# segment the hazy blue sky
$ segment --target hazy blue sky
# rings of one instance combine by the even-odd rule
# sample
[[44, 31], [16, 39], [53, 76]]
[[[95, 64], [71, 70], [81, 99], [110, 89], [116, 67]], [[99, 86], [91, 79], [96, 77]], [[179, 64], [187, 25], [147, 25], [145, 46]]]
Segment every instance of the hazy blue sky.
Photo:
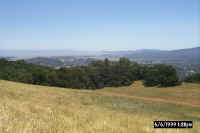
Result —
[[200, 46], [200, 0], [2, 0], [0, 4], [0, 49], [66, 49], [89, 50], [122, 50], [147, 49], [175, 49], [195, 47]]

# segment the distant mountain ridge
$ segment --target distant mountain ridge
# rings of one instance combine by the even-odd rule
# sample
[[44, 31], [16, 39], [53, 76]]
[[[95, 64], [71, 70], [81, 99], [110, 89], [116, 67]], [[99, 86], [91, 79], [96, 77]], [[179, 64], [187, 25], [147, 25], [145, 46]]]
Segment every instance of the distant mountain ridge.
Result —
[[117, 51], [105, 52], [104, 55], [123, 56], [125, 56], [131, 59], [135, 60], [139, 59], [143, 60], [197, 60], [195, 61], [200, 60], [200, 47], [197, 47], [195, 48], [181, 49], [177, 50], [162, 50], [146, 49], [131, 51]]
[[[182, 49], [176, 50], [167, 50], [145, 49], [138, 50], [118, 51], [103, 51], [96, 52], [79, 51], [67, 50], [63, 50], [29, 51], [5, 51], [0, 50], [0, 57], [2, 56], [8, 60], [13, 61], [23, 59], [27, 62], [29, 63], [46, 66], [55, 68], [79, 66], [86, 65], [96, 60], [101, 60], [107, 58], [110, 60], [117, 61], [121, 57], [126, 57], [130, 59], [132, 61], [134, 61], [140, 64], [148, 65], [157, 64], [166, 64], [171, 65], [175, 67], [179, 75], [179, 77], [183, 78], [195, 72], [200, 72], [200, 47], [195, 47], [197, 48]], [[15, 56], [19, 56], [20, 57], [15, 57]], [[30, 56], [31, 57], [26, 57], [26, 56]]]
[[146, 49], [131, 51], [116, 51], [106, 52], [104, 53], [104, 57], [107, 58], [114, 59], [122, 57], [127, 57], [133, 61], [137, 62], [137, 63], [146, 65], [159, 64], [166, 64], [174, 66], [176, 69], [180, 78], [183, 79], [187, 76], [195, 72], [200, 72], [200, 47], [195, 47], [197, 48], [193, 48], [174, 50], [158, 50]]
[[[141, 57], [143, 57], [150, 58], [152, 56], [157, 57], [176, 56], [187, 56], [191, 57], [192, 54], [192, 58], [195, 57], [195, 58], [200, 56], [200, 47], [195, 47], [197, 48], [192, 48], [173, 50], [168, 50], [150, 49], [131, 50], [112, 51], [87, 51], [69, 50], [1, 50], [0, 48], [0, 56], [4, 57], [13, 56], [87, 56], [89, 55], [94, 56], [113, 55], [122, 56], [133, 57], [135, 56], [136, 58], [140, 56]], [[150, 55], [150, 57], [148, 56]]]

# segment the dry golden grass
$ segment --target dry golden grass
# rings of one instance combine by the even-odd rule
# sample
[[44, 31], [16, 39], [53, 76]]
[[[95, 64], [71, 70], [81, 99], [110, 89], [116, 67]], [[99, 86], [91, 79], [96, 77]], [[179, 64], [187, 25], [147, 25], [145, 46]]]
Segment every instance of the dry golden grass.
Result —
[[[167, 103], [156, 103], [152, 101], [147, 101], [124, 96], [121, 97], [116, 95], [118, 92], [130, 95], [134, 93], [134, 88], [146, 89], [143, 91], [147, 91], [147, 88], [143, 87], [140, 84], [126, 88], [127, 87], [115, 88], [106, 88], [102, 90], [95, 91], [81, 90], [76, 90], [61, 88], [41, 86], [30, 85], [5, 81], [0, 80], [0, 133], [190, 133], [196, 133], [200, 132], [200, 107], [193, 107], [185, 105], [179, 105]], [[187, 119], [194, 120], [194, 129], [153, 129], [153, 120], [179, 120], [179, 119], [183, 120]], [[195, 100], [194, 104], [199, 104], [198, 99], [195, 95], [200, 93], [200, 89], [198, 85], [187, 85], [193, 87], [193, 91], [188, 91], [187, 99], [189, 95], [194, 95], [193, 100]], [[155, 97], [155, 95], [146, 94], [138, 93], [138, 96], [149, 96]], [[176, 99], [176, 96], [172, 95], [170, 88], [166, 91]], [[113, 95], [106, 95], [107, 91], [111, 91]], [[181, 95], [179, 99], [184, 99], [182, 93], [176, 95]], [[160, 91], [157, 87], [156, 91]], [[180, 90], [174, 90], [178, 92]], [[190, 102], [186, 99], [187, 102]]]
[[145, 87], [143, 86], [141, 81], [135, 81], [131, 86], [127, 87], [121, 87], [115, 88], [109, 87], [98, 91], [101, 92], [109, 92], [107, 93], [113, 92], [114, 94], [118, 94], [130, 96], [138, 96], [152, 98], [160, 98], [166, 100], [171, 100], [179, 102], [183, 102], [200, 106], [200, 84], [184, 83], [181, 84], [183, 85], [172, 87], [163, 88], [155, 87]]

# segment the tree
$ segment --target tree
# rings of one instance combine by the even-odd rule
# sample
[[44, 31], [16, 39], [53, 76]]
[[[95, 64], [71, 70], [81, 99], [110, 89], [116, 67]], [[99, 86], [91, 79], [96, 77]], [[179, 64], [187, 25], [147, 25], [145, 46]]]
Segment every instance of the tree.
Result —
[[172, 66], [165, 65], [161, 64], [162, 65], [156, 65], [152, 67], [150, 67], [148, 68], [144, 78], [144, 85], [149, 86], [163, 86], [161, 87], [174, 86], [180, 84], [176, 71]]
[[124, 57], [121, 57], [119, 61], [119, 64], [122, 66], [128, 66], [132, 63], [131, 62], [128, 58]]
[[136, 63], [131, 62], [128, 58], [122, 58], [118, 61], [109, 61], [107, 58], [103, 61], [101, 60], [93, 62], [87, 66], [74, 67], [70, 68], [61, 68], [57, 70], [48, 67], [40, 66], [29, 64], [22, 60], [22, 61], [11, 62], [4, 60], [0, 59], [0, 79], [28, 83], [36, 84], [41, 85], [55, 86], [68, 88], [85, 89], [98, 89], [109, 86], [109, 87], [116, 86], [128, 86], [136, 80], [140, 80], [144, 79], [144, 84], [148, 86], [153, 86], [157, 85], [164, 86], [172, 86], [178, 84], [178, 78], [175, 70], [173, 67], [165, 65], [156, 65], [152, 67], [143, 67]]
[[3, 74], [4, 73], [0, 72], [0, 79], [1, 79], [5, 78], [3, 76]]
[[200, 73], [197, 73], [193, 74], [189, 76], [185, 79], [185, 82], [198, 83], [200, 83]]

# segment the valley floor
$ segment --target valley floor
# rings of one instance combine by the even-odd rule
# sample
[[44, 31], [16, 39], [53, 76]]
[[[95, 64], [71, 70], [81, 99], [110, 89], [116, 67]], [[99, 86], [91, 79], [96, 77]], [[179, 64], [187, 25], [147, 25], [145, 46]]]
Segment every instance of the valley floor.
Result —
[[[31, 85], [6, 81], [0, 80], [0, 132], [3, 133], [200, 133], [200, 84], [191, 84], [185, 83], [181, 86], [164, 88], [148, 87], [144, 87], [141, 82], [136, 82], [132, 85], [128, 87], [119, 87], [115, 88], [109, 87], [102, 89], [93, 91], [85, 90], [77, 90], [61, 88]], [[153, 129], [153, 120], [193, 120], [194, 124], [193, 129]]]

